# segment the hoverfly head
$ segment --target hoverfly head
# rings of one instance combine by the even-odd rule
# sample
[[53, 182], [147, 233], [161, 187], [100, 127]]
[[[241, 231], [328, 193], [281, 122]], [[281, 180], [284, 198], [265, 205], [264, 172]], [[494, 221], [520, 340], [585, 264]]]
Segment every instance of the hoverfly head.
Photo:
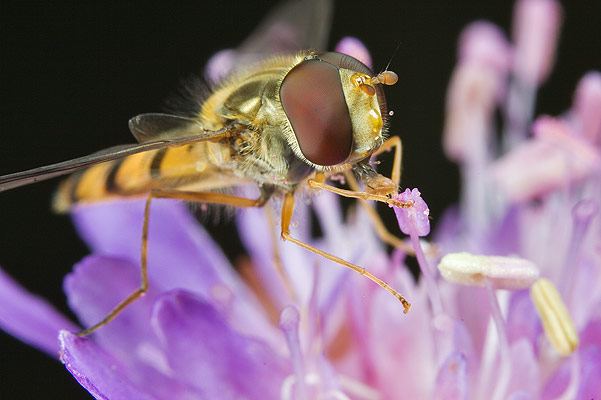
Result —
[[313, 54], [303, 59], [289, 71], [283, 80], [280, 89], [280, 99], [288, 122], [287, 139], [295, 154], [318, 170], [334, 170], [344, 165], [353, 164], [369, 156], [383, 143], [385, 126], [383, 117], [387, 116], [386, 105], [382, 85], [392, 85], [399, 79], [394, 72], [388, 71], [375, 75], [370, 69], [355, 58], [339, 53], [329, 52], [321, 54]]

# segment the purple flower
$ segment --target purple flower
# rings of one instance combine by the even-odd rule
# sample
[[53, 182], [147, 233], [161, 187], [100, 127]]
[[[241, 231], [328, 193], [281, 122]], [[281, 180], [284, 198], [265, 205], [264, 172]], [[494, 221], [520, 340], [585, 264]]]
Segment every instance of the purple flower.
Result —
[[[447, 212], [430, 242], [425, 241], [430, 229], [428, 207], [416, 188], [395, 196], [403, 206], [395, 209], [402, 231], [409, 235], [422, 274], [416, 282], [404, 261], [409, 255], [397, 248], [390, 256], [374, 232], [367, 213], [361, 207], [352, 208], [346, 221], [337, 196], [325, 192], [310, 199], [323, 235], [312, 237], [308, 205], [300, 201], [293, 217], [293, 236], [369, 270], [406, 296], [414, 304], [408, 316], [393, 296], [362, 276], [288, 243], [273, 239], [278, 233], [265, 209], [243, 210], [236, 215], [240, 235], [252, 264], [233, 267], [184, 206], [175, 202], [157, 200], [152, 207], [149, 237], [149, 292], [107, 325], [85, 339], [73, 335], [79, 328], [42, 301], [21, 289], [5, 275], [0, 275], [0, 325], [8, 332], [60, 359], [82, 386], [98, 399], [311, 399], [478, 398], [509, 399], [564, 398], [587, 399], [599, 397], [601, 376], [601, 256], [599, 116], [595, 111], [600, 99], [601, 74], [591, 71], [579, 85], [573, 109], [559, 117], [540, 117], [533, 123], [530, 107], [516, 108], [514, 104], [528, 104], [537, 85], [549, 72], [554, 46], [538, 53], [538, 60], [519, 63], [511, 58], [533, 45], [527, 35], [541, 35], [534, 27], [553, 33], [558, 23], [558, 3], [542, 0], [548, 19], [522, 28], [514, 45], [497, 28], [485, 22], [470, 26], [461, 37], [459, 61], [449, 88], [444, 144], [449, 156], [462, 166], [462, 197], [460, 205]], [[77, 208], [73, 214], [75, 224], [92, 251], [64, 281], [70, 305], [84, 327], [96, 322], [140, 284], [138, 270], [143, 201], [129, 201]], [[494, 114], [501, 109], [505, 116], [501, 142], [497, 144]], [[527, 15], [523, 0], [515, 13], [520, 22], [533, 17]], [[528, 92], [515, 87], [515, 76], [532, 84]], [[281, 270], [273, 258], [277, 250]]]
[[429, 214], [429, 210], [418, 189], [414, 188], [413, 190], [407, 189], [404, 192], [394, 196], [394, 199], [398, 200], [404, 206], [400, 207], [393, 207], [398, 220], [401, 231], [408, 236], [414, 233], [418, 236], [425, 236], [430, 233]]

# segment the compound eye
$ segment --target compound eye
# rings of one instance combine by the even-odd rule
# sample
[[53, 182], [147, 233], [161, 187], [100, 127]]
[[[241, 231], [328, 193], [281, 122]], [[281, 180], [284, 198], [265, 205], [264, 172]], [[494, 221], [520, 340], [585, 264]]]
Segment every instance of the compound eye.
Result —
[[338, 71], [333, 65], [315, 59], [304, 61], [291, 70], [283, 81], [280, 90], [280, 97], [282, 105], [291, 125], [302, 153], [306, 159], [315, 164], [325, 166], [330, 166], [342, 163], [349, 157], [352, 147], [352, 126], [350, 117]]

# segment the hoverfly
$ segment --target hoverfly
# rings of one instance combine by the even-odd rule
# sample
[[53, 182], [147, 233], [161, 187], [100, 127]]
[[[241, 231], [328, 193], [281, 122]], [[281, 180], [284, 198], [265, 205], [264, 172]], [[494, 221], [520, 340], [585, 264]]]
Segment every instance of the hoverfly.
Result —
[[[147, 266], [147, 237], [152, 199], [166, 198], [239, 207], [261, 207], [273, 197], [282, 197], [281, 238], [363, 274], [396, 296], [408, 311], [410, 304], [390, 286], [364, 269], [313, 247], [291, 236], [289, 228], [294, 208], [294, 194], [302, 187], [326, 190], [348, 197], [374, 200], [402, 206], [390, 196], [397, 192], [401, 160], [397, 155], [392, 180], [375, 172], [370, 162], [371, 157], [386, 149], [395, 148], [400, 155], [400, 139], [386, 139], [386, 106], [382, 86], [395, 84], [397, 76], [389, 70], [377, 75], [358, 60], [339, 53], [305, 50], [299, 52], [272, 56], [237, 69], [219, 83], [202, 103], [194, 117], [159, 113], [143, 114], [129, 120], [129, 128], [139, 144], [113, 148], [84, 157], [0, 177], [0, 191], [71, 173], [71, 177], [62, 183], [54, 201], [55, 210], [65, 212], [74, 204], [130, 197], [147, 197], [142, 238], [140, 287], [120, 303], [101, 321], [79, 333], [85, 336], [112, 320], [121, 310], [141, 296], [148, 289]], [[327, 178], [340, 172], [361, 182], [369, 191], [340, 189], [326, 183]], [[221, 191], [250, 183], [257, 185], [260, 195], [256, 198], [246, 198]]]

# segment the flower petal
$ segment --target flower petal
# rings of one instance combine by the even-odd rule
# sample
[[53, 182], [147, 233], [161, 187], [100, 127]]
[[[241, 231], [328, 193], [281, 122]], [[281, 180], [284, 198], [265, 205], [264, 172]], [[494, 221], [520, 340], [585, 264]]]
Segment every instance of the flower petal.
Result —
[[524, 338], [528, 339], [532, 343], [536, 343], [539, 336], [542, 332], [542, 326], [539, 319], [529, 294], [528, 290], [523, 290], [514, 292], [511, 297], [507, 314], [506, 327], [508, 338], [511, 344], [519, 339]]
[[[181, 202], [160, 199], [152, 202], [149, 225], [148, 260], [148, 271], [151, 290], [162, 291], [176, 289], [186, 289], [200, 294], [205, 298], [219, 297], [220, 293], [227, 292], [232, 294], [227, 301], [226, 307], [233, 318], [248, 328], [253, 328], [257, 331], [268, 331], [265, 315], [256, 305], [256, 300], [232, 268], [221, 250]], [[82, 236], [90, 245], [96, 253], [105, 254], [128, 261], [135, 266], [139, 266], [142, 228], [145, 201], [116, 201], [112, 202], [78, 207], [73, 213], [75, 223]], [[136, 283], [129, 288], [131, 293], [139, 284], [139, 277]], [[110, 290], [108, 285], [104, 290]]]
[[459, 63], [469, 62], [484, 66], [491, 68], [502, 75], [506, 74], [510, 66], [512, 53], [511, 47], [503, 31], [496, 25], [487, 21], [480, 20], [472, 23], [465, 27], [460, 34], [458, 46], [459, 52]]
[[[197, 393], [172, 376], [165, 355], [159, 342], [151, 328], [150, 320], [154, 303], [159, 293], [159, 285], [151, 281], [149, 285], [150, 289], [145, 296], [126, 307], [115, 319], [95, 332], [91, 336], [96, 346], [119, 363], [129, 372], [128, 379], [158, 398], [169, 399], [197, 398]], [[74, 271], [65, 278], [65, 291], [68, 295], [71, 308], [78, 314], [87, 327], [103, 319], [113, 308], [139, 286], [140, 278], [138, 268], [127, 261], [104, 256], [88, 256], [74, 267]]]
[[578, 84], [574, 98], [574, 102], [572, 111], [578, 130], [582, 136], [588, 139], [591, 143], [599, 145], [601, 138], [601, 113], [597, 110], [601, 109], [601, 73], [598, 71], [588, 71], [581, 79]]
[[335, 51], [341, 53], [351, 56], [357, 59], [370, 68], [373, 68], [372, 59], [368, 49], [360, 40], [354, 37], [347, 36], [342, 38], [335, 47]]
[[453, 352], [447, 359], [439, 370], [436, 380], [435, 393], [434, 398], [439, 399], [452, 400], [467, 399], [468, 392], [467, 375], [467, 364], [465, 356], [461, 353]]
[[[194, 219], [182, 203], [160, 199], [152, 202], [150, 211], [148, 253], [149, 263], [148, 267], [149, 275], [165, 288], [185, 288], [207, 294], [214, 284], [224, 281], [228, 284], [237, 285], [226, 258], [210, 237]], [[93, 252], [114, 256], [128, 260], [135, 265], [139, 264], [144, 209], [145, 201], [133, 200], [80, 206], [73, 211], [74, 222], [83, 239], [92, 247]], [[173, 265], [177, 259], [177, 266]]]
[[546, 79], [552, 67], [562, 16], [562, 8], [557, 0], [519, 0], [515, 7], [513, 35], [516, 46], [514, 69], [517, 76], [526, 83], [533, 86], [538, 85]]
[[[68, 297], [70, 307], [78, 316], [81, 321], [86, 327], [91, 326], [101, 320], [118, 304], [139, 287], [140, 277], [136, 266], [125, 260], [104, 256], [91, 255], [85, 258], [79, 263], [75, 265], [73, 272], [65, 277], [64, 290]], [[150, 318], [153, 299], [156, 295], [154, 285], [150, 284], [150, 293], [127, 307], [110, 323], [94, 333], [95, 340], [106, 348], [110, 352], [115, 350], [115, 354], [132, 349], [148, 338]]]
[[61, 344], [61, 360], [69, 371], [82, 386], [86, 389], [97, 399], [125, 400], [136, 399], [156, 399], [154, 397], [131, 382], [128, 378], [128, 370], [121, 365], [114, 359], [103, 351], [90, 340], [80, 338], [67, 331], [62, 331], [59, 337]]
[[236, 55], [236, 51], [232, 49], [223, 49], [212, 55], [205, 67], [205, 76], [211, 83], [216, 84], [228, 75], [234, 66]]
[[[431, 328], [431, 315], [426, 307], [414, 309], [405, 316], [400, 306], [386, 291], [372, 289], [370, 309], [365, 310], [364, 318], [369, 315], [369, 320], [362, 322], [366, 325], [367, 336], [364, 344], [367, 348], [375, 377], [374, 382], [383, 394], [382, 398], [389, 399], [396, 398], [400, 392], [408, 399], [414, 399], [425, 398], [431, 391], [431, 383], [435, 380], [436, 370], [431, 362], [435, 358], [433, 341], [416, 332], [429, 332]], [[402, 286], [395, 285], [416, 304], [426, 304], [426, 297], [424, 292], [415, 290], [407, 292]], [[357, 295], [356, 291], [350, 295]]]
[[580, 377], [581, 380], [578, 392], [577, 399], [595, 399], [601, 397], [601, 391], [599, 387], [599, 382], [601, 382], [601, 347], [595, 346], [588, 346], [580, 351], [581, 362]]
[[532, 398], [538, 398], [539, 385], [534, 383], [540, 382], [540, 372], [538, 362], [534, 353], [533, 344], [528, 338], [522, 338], [514, 343], [511, 347], [510, 351], [511, 367], [511, 378], [507, 393], [529, 393]]
[[600, 164], [600, 157], [595, 148], [587, 141], [578, 137], [570, 126], [562, 120], [544, 116], [537, 119], [532, 127], [535, 137], [525, 142], [500, 158], [492, 164], [491, 177], [494, 183], [512, 202], [517, 203], [532, 199], [568, 185], [573, 182], [581, 180], [593, 173]]
[[5, 272], [0, 269], [0, 327], [7, 332], [25, 342], [45, 352], [54, 357], [58, 356], [59, 345], [57, 339], [59, 331], [63, 329], [78, 331], [77, 326], [70, 321], [45, 300], [28, 292], [8, 276]]
[[243, 397], [248, 398], [274, 399], [279, 398], [280, 386], [288, 372], [283, 366], [282, 360], [263, 342], [253, 338], [241, 335], [232, 329], [214, 307], [185, 291], [174, 291], [164, 295], [158, 300], [154, 311], [153, 322], [156, 333], [162, 340], [166, 350], [170, 366], [177, 377], [197, 389], [207, 398], [231, 399]]
[[[596, 399], [600, 397], [599, 384], [601, 380], [601, 347], [590, 345], [577, 350], [579, 360], [568, 359], [558, 367], [553, 375], [549, 378], [540, 398], [559, 398], [566, 394], [572, 398], [580, 400]], [[574, 379], [578, 384], [577, 388], [572, 387]], [[574, 362], [577, 362], [577, 370], [574, 369]], [[573, 376], [574, 371], [577, 376]]]
[[399, 226], [402, 232], [408, 235], [414, 233], [419, 236], [424, 236], [428, 235], [430, 231], [429, 214], [429, 208], [422, 198], [418, 189], [414, 188], [413, 190], [407, 189], [402, 193], [395, 195], [394, 198], [404, 204], [409, 205], [406, 207], [393, 207], [398, 220]]

